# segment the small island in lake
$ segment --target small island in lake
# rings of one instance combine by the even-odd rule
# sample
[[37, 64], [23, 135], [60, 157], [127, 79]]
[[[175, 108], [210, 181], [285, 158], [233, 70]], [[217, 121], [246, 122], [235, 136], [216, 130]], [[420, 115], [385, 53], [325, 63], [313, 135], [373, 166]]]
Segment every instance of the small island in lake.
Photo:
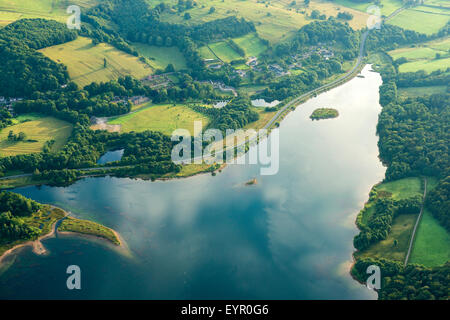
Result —
[[329, 119], [338, 117], [339, 116], [339, 112], [335, 109], [329, 108], [319, 108], [315, 110], [314, 111], [310, 117], [313, 120]]

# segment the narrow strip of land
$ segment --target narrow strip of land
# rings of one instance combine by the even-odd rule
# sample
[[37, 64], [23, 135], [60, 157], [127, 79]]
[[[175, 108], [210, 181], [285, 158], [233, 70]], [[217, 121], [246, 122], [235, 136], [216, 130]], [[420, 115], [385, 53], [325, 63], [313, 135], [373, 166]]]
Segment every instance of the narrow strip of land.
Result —
[[406, 257], [405, 256], [404, 266], [406, 266], [407, 265], [414, 242], [416, 231], [419, 224], [422, 216], [423, 214], [424, 204], [426, 196], [427, 190], [427, 180], [425, 176], [424, 181], [424, 190], [421, 208], [415, 224], [412, 232], [410, 241]]

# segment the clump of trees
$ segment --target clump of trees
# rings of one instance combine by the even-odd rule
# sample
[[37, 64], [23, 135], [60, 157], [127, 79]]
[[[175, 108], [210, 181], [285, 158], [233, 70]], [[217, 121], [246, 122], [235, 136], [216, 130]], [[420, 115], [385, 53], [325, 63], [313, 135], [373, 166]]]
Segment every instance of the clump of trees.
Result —
[[429, 268], [420, 265], [408, 264], [406, 267], [400, 262], [383, 259], [364, 258], [366, 259], [358, 259], [352, 268], [352, 273], [360, 282], [365, 283], [368, 277], [366, 270], [371, 265], [376, 265], [380, 267], [381, 275], [381, 287], [378, 291], [378, 299], [383, 300], [446, 300], [450, 299], [448, 288], [449, 287], [450, 261], [441, 267]]
[[32, 239], [36, 237], [40, 234], [40, 230], [34, 227], [28, 225], [24, 222], [23, 217], [27, 217], [36, 212], [41, 208], [40, 204], [30, 199], [26, 198], [21, 195], [9, 192], [3, 191], [0, 194], [0, 243], [7, 243], [15, 240], [24, 239]]
[[19, 132], [19, 134], [14, 134], [12, 130], [10, 130], [7, 139], [11, 142], [15, 142], [24, 141], [26, 138], [26, 134], [23, 132]]
[[369, 219], [366, 225], [361, 223], [357, 224], [361, 231], [354, 239], [354, 247], [359, 250], [365, 250], [371, 245], [382, 240], [386, 239], [391, 229], [392, 222], [395, 216], [403, 214], [419, 213], [422, 202], [421, 196], [418, 196], [407, 199], [396, 201], [390, 198], [385, 198], [381, 197], [376, 199], [373, 204], [374, 208], [374, 213]]
[[60, 64], [55, 63], [36, 50], [49, 46], [60, 44], [69, 41], [74, 40], [77, 36], [76, 32], [69, 30], [64, 24], [53, 21], [41, 19], [22, 19], [0, 29], [0, 55], [2, 59], [0, 66], [0, 96], [13, 97], [30, 97], [34, 91], [44, 91], [57, 89], [62, 85], [66, 84], [69, 78], [66, 67]]

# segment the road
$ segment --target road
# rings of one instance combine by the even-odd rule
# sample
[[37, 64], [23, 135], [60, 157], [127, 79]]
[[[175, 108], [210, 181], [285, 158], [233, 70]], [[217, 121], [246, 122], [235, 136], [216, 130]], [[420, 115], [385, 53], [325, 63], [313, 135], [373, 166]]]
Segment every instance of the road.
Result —
[[423, 214], [424, 204], [426, 196], [427, 190], [427, 180], [428, 179], [424, 178], [424, 191], [421, 208], [414, 227], [411, 237], [407, 254], [405, 258], [404, 265], [405, 266], [407, 265], [410, 255], [413, 245], [415, 237], [416, 231], [420, 222], [421, 218]]

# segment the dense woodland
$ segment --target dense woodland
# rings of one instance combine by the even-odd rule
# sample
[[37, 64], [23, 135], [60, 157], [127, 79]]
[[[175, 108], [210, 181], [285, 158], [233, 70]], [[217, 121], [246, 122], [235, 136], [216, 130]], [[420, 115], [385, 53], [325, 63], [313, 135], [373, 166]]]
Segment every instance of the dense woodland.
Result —
[[380, 267], [382, 277], [381, 282], [381, 288], [378, 292], [378, 296], [380, 300], [435, 300], [448, 300], [449, 298], [450, 277], [449, 279], [450, 269], [450, 262], [447, 262], [444, 266], [432, 268], [428, 268], [417, 265], [408, 265], [404, 268], [403, 263], [384, 259], [365, 258], [357, 260], [352, 270], [352, 274], [358, 279], [363, 282], [367, 279], [367, 275], [366, 271], [369, 265], [376, 265]]
[[18, 194], [2, 191], [4, 192], [0, 192], [0, 243], [5, 243], [21, 239], [32, 239], [36, 237], [40, 234], [40, 230], [25, 223], [22, 218], [27, 217], [36, 212], [41, 208], [41, 205], [34, 201]]
[[74, 39], [78, 36], [76, 33], [67, 29], [65, 25], [57, 22], [40, 19], [23, 19], [6, 26], [0, 30], [0, 55], [2, 59], [0, 66], [0, 96], [13, 97], [29, 97], [36, 91], [41, 91], [54, 90], [67, 83], [69, 77], [65, 66], [54, 62], [35, 50], [49, 46], [63, 43]]

